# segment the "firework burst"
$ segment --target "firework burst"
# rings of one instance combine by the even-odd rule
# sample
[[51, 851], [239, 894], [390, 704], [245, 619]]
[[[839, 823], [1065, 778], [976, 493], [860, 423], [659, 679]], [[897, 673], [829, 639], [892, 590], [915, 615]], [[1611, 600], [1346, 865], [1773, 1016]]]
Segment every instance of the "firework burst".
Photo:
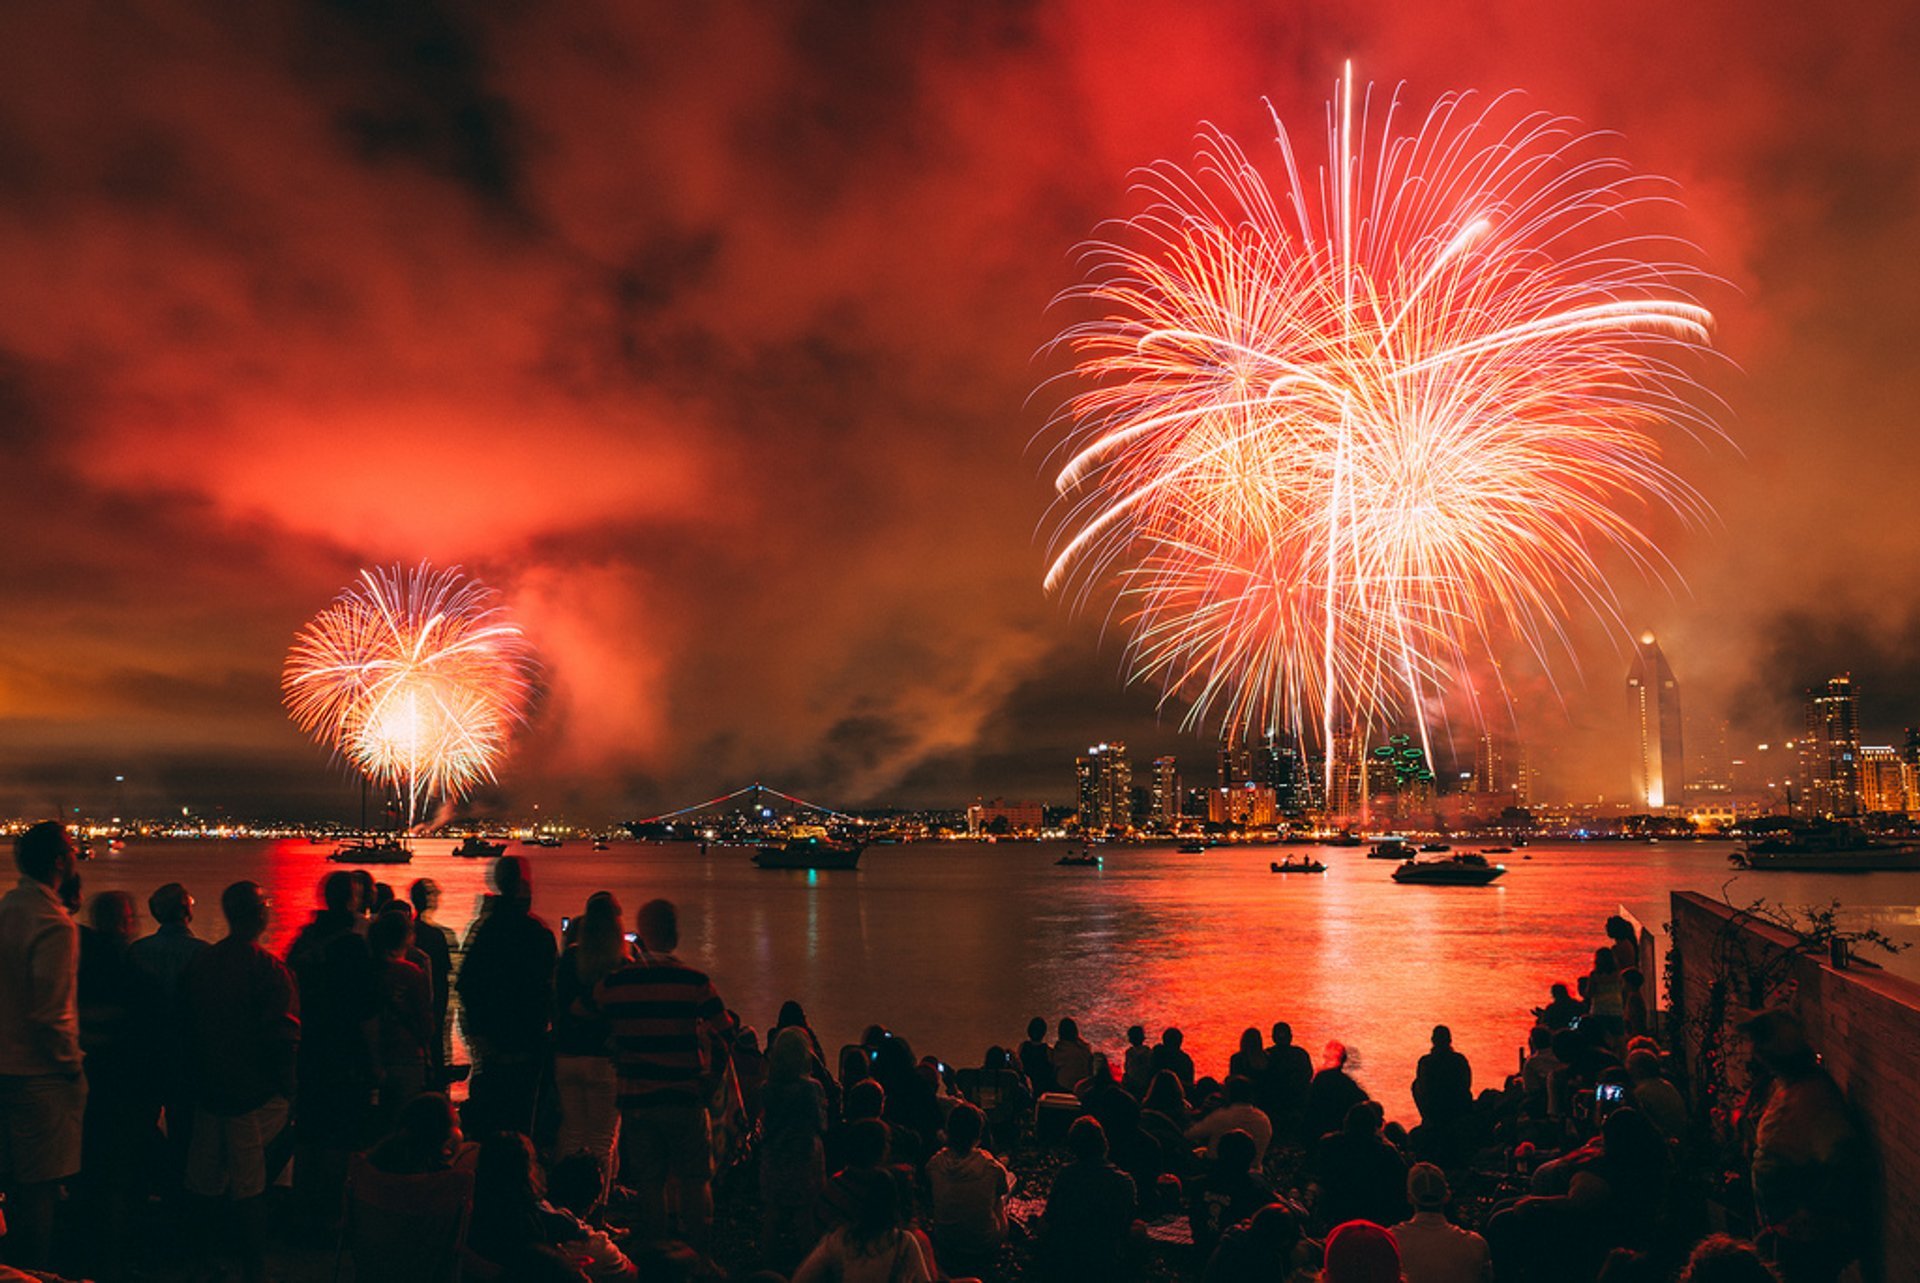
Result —
[[1637, 519], [1651, 508], [1704, 517], [1702, 500], [1662, 462], [1664, 437], [1713, 433], [1686, 367], [1708, 345], [1711, 316], [1689, 296], [1701, 273], [1673, 260], [1673, 243], [1632, 231], [1642, 207], [1670, 199], [1660, 182], [1635, 176], [1562, 118], [1513, 112], [1509, 98], [1446, 97], [1410, 130], [1398, 102], [1362, 100], [1356, 129], [1350, 70], [1329, 110], [1328, 166], [1306, 172], [1276, 116], [1282, 181], [1270, 182], [1226, 135], [1205, 131], [1192, 169], [1163, 162], [1141, 175], [1146, 210], [1089, 248], [1090, 280], [1067, 296], [1096, 303], [1105, 315], [1064, 332], [1081, 386], [1055, 420], [1059, 528], [1046, 586], [1088, 596], [1111, 584], [1128, 627], [1131, 674], [1190, 700], [1186, 721], [1331, 739], [1334, 728], [1410, 717], [1427, 737], [1427, 710], [1458, 694], [1482, 714], [1464, 675], [1516, 639], [1542, 659], [1568, 646], [1563, 622], [1576, 607], [1620, 623], [1600, 562], [1616, 552], [1657, 577], [1668, 567]]
[[370, 778], [405, 795], [408, 828], [432, 798], [461, 796], [494, 776], [494, 767], [525, 712], [532, 655], [520, 629], [507, 618], [492, 590], [452, 569], [437, 571], [424, 562], [415, 569], [368, 570], [300, 632], [287, 659], [282, 680], [284, 699], [294, 722], [317, 741], [330, 746]]

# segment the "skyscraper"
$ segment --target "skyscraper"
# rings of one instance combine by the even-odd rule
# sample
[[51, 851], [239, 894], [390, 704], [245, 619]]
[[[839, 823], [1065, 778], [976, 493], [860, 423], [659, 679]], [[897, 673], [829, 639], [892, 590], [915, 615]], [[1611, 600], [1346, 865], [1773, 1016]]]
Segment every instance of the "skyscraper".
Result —
[[1175, 767], [1177, 761], [1172, 755], [1154, 758], [1152, 765], [1149, 823], [1156, 828], [1170, 831], [1177, 827], [1180, 816], [1180, 798]]
[[1326, 808], [1329, 820], [1345, 823], [1364, 822], [1366, 818], [1366, 803], [1368, 794], [1367, 763], [1360, 739], [1348, 724], [1339, 724], [1334, 727], [1328, 749], [1331, 765]]
[[1636, 740], [1637, 754], [1634, 781], [1634, 803], [1651, 811], [1683, 802], [1684, 770], [1681, 711], [1676, 679], [1652, 632], [1642, 633], [1627, 681], [1628, 706]]
[[1083, 831], [1091, 833], [1125, 829], [1131, 827], [1131, 770], [1123, 741], [1093, 745], [1085, 755], [1076, 759], [1079, 793], [1079, 819]]
[[1805, 711], [1806, 733], [1801, 741], [1803, 810], [1815, 817], [1852, 817], [1861, 811], [1860, 749], [1857, 704], [1848, 673], [1831, 678], [1823, 687], [1809, 691]]

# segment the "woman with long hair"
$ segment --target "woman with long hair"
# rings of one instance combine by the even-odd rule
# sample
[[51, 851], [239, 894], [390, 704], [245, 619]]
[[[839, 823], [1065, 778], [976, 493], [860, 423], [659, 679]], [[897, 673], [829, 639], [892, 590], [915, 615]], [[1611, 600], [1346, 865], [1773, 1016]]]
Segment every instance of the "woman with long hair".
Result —
[[573, 924], [575, 937], [557, 961], [555, 981], [554, 1068], [559, 1117], [555, 1146], [556, 1159], [583, 1152], [592, 1155], [602, 1170], [604, 1185], [610, 1185], [616, 1168], [619, 1127], [616, 1078], [608, 1044], [611, 1026], [591, 1000], [597, 982], [632, 959], [621, 908], [614, 895], [601, 890], [590, 897], [581, 918]]
[[918, 1237], [902, 1225], [899, 1194], [892, 1178], [883, 1172], [862, 1170], [845, 1172], [842, 1177], [854, 1199], [851, 1222], [823, 1237], [793, 1275], [792, 1283], [929, 1283], [935, 1277]]

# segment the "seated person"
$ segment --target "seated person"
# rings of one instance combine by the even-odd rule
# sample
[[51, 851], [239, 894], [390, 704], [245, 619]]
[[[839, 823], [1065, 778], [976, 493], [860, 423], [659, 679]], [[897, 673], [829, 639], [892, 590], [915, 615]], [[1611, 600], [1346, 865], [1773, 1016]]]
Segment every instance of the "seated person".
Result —
[[955, 1106], [947, 1119], [948, 1144], [929, 1159], [926, 1170], [931, 1193], [931, 1232], [940, 1256], [967, 1259], [992, 1255], [1005, 1240], [1008, 1228], [1006, 1202], [1014, 1183], [1009, 1169], [979, 1144], [985, 1121], [983, 1111], [965, 1102]]
[[1227, 1230], [1240, 1224], [1273, 1201], [1274, 1192], [1257, 1169], [1257, 1150], [1255, 1138], [1236, 1128], [1217, 1138], [1211, 1168], [1188, 1185], [1188, 1217], [1195, 1247], [1202, 1257], [1209, 1255]]
[[875, 1170], [843, 1172], [852, 1215], [848, 1221], [825, 1235], [796, 1270], [792, 1283], [930, 1283], [937, 1276], [917, 1236], [906, 1229], [895, 1187], [888, 1176]]
[[1226, 1083], [1228, 1103], [1214, 1110], [1186, 1130], [1186, 1140], [1207, 1147], [1209, 1159], [1217, 1157], [1217, 1143], [1224, 1134], [1237, 1130], [1247, 1133], [1255, 1143], [1256, 1154], [1253, 1166], [1262, 1165], [1273, 1134], [1273, 1127], [1268, 1115], [1255, 1104], [1256, 1082], [1250, 1077], [1234, 1076]]
[[1067, 1140], [1073, 1159], [1056, 1174], [1041, 1220], [1040, 1254], [1050, 1277], [1066, 1280], [1107, 1281], [1123, 1273], [1138, 1201], [1132, 1179], [1109, 1162], [1106, 1135], [1097, 1120], [1083, 1116], [1070, 1125]]

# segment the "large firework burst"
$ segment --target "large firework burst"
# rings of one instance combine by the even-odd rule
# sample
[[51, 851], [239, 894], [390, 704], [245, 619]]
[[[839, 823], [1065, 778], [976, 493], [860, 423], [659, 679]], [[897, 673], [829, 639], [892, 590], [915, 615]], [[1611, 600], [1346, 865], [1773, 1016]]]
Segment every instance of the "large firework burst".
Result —
[[432, 798], [461, 796], [481, 781], [493, 779], [494, 766], [523, 715], [529, 691], [530, 650], [520, 629], [508, 619], [492, 590], [453, 569], [437, 571], [424, 562], [419, 567], [368, 570], [298, 634], [283, 671], [283, 695], [293, 720], [316, 740], [331, 747], [375, 781], [400, 791], [406, 799], [408, 827]]
[[1186, 720], [1331, 738], [1334, 726], [1409, 717], [1427, 734], [1427, 709], [1455, 694], [1476, 700], [1462, 677], [1514, 640], [1541, 656], [1566, 647], [1564, 620], [1575, 607], [1621, 622], [1600, 564], [1610, 549], [1657, 576], [1667, 564], [1637, 519], [1650, 507], [1703, 516], [1700, 498], [1662, 462], [1663, 436], [1712, 431], [1685, 366], [1708, 343], [1711, 318], [1688, 294], [1700, 277], [1669, 242], [1634, 231], [1643, 206], [1670, 199], [1662, 183], [1634, 175], [1563, 118], [1515, 112], [1509, 98], [1445, 97], [1410, 131], [1395, 100], [1355, 127], [1350, 68], [1330, 108], [1328, 166], [1304, 173], [1276, 116], [1282, 181], [1272, 184], [1223, 133], [1204, 131], [1193, 168], [1162, 162], [1141, 175], [1147, 209], [1089, 248], [1090, 280], [1068, 296], [1094, 301], [1106, 315], [1064, 333], [1084, 386], [1058, 415], [1060, 522], [1047, 588], [1118, 586], [1133, 673], [1191, 701]]

